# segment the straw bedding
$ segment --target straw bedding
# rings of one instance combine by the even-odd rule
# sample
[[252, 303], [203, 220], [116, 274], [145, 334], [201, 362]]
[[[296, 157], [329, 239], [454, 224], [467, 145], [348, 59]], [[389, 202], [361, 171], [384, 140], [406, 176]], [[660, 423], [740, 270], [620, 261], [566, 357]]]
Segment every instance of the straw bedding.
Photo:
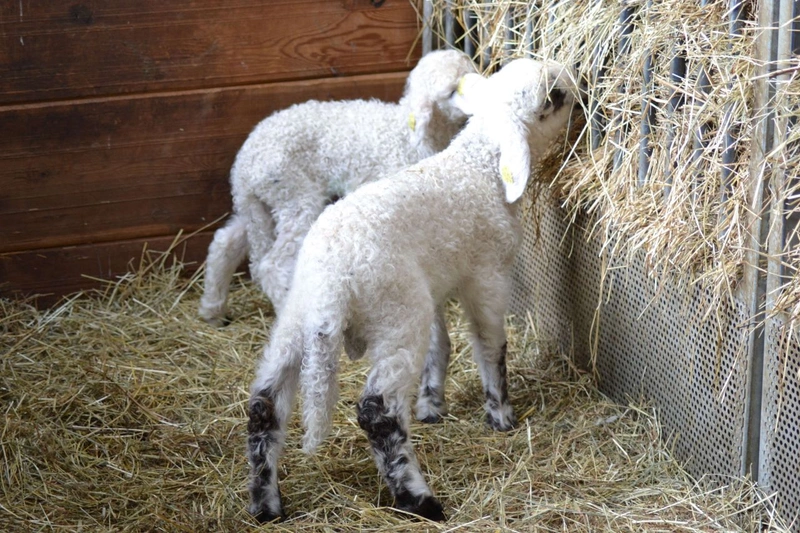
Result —
[[[728, 0], [702, 2], [679, 0], [597, 1], [433, 0], [432, 29], [444, 39], [444, 11], [449, 5], [462, 27], [474, 24], [471, 38], [484, 68], [491, 70], [509, 58], [523, 56], [552, 59], [578, 67], [578, 76], [589, 88], [583, 113], [586, 124], [576, 145], [565, 151], [566, 163], [550, 175], [569, 210], [583, 209], [594, 218], [590, 230], [606, 242], [610, 252], [623, 259], [635, 253], [644, 254], [654, 278], [701, 285], [715, 296], [709, 307], [733, 296], [745, 265], [751, 214], [750, 184], [753, 180], [770, 179], [778, 172], [785, 178], [779, 183], [773, 179], [770, 188], [782, 204], [777, 213], [799, 217], [798, 189], [800, 126], [795, 118], [800, 107], [800, 81], [797, 56], [791, 61], [771, 97], [778, 131], [785, 132], [761, 165], [753, 159], [754, 126], [766, 113], [755, 106], [754, 79], [759, 68], [755, 46], [760, 29], [753, 23], [756, 2], [742, 1], [742, 24], [738, 35], [731, 35]], [[800, 277], [789, 281], [777, 309], [800, 315]], [[797, 235], [778, 251], [788, 266], [797, 266]], [[685, 77], [671, 77], [670, 66], [675, 56], [685, 58]], [[639, 175], [641, 147], [652, 153], [645, 174]], [[733, 163], [723, 163], [727, 133], [731, 133]], [[642, 76], [649, 60], [652, 66], [652, 82], [646, 85]], [[650, 116], [651, 134], [642, 134], [642, 122]], [[628, 25], [619, 20], [624, 7], [629, 9]], [[463, 47], [466, 38], [458, 33], [456, 46]]]
[[[96, 294], [79, 294], [42, 313], [25, 303], [0, 300], [0, 404], [4, 413], [0, 438], [0, 529], [4, 531], [236, 531], [257, 529], [246, 511], [246, 404], [253, 368], [272, 321], [268, 303], [250, 283], [238, 278], [232, 297], [233, 324], [217, 331], [195, 319], [199, 296], [198, 277], [186, 278], [181, 265], [167, 265], [165, 257], [151, 256], [134, 272]], [[781, 531], [769, 503], [747, 480], [730, 479], [725, 490], [712, 490], [695, 481], [671, 458], [651, 408], [633, 403], [620, 407], [609, 402], [563, 356], [540, 349], [547, 344], [522, 323], [510, 322], [510, 394], [522, 424], [510, 434], [499, 434], [484, 428], [480, 386], [466, 340], [467, 332], [456, 306], [448, 310], [455, 350], [447, 389], [452, 415], [440, 425], [413, 424], [413, 437], [422, 465], [451, 518], [444, 525], [414, 521], [386, 508], [390, 503], [355, 420], [354, 407], [366, 369], [364, 362], [343, 364], [342, 397], [332, 436], [315, 457], [299, 452], [300, 429], [294, 420], [280, 474], [290, 520], [271, 531]]]

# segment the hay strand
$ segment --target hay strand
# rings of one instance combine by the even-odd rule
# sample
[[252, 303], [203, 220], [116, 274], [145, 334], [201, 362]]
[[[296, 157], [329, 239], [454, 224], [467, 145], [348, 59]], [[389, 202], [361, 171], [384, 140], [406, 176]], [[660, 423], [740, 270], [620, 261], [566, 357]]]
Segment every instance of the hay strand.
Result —
[[[238, 278], [230, 301], [234, 323], [221, 330], [212, 329], [195, 318], [199, 297], [198, 276], [182, 278], [183, 268], [153, 254], [139, 269], [98, 292], [71, 297], [52, 310], [39, 312], [27, 303], [0, 300], [0, 403], [3, 409], [0, 472], [0, 531], [224, 531], [259, 530], [246, 512], [246, 401], [253, 368], [271, 324], [270, 306], [250, 283]], [[509, 322], [511, 399], [521, 419], [520, 429], [504, 435], [484, 427], [480, 384], [467, 342], [468, 330], [455, 306], [448, 311], [454, 350], [447, 392], [452, 414], [440, 425], [413, 424], [413, 440], [430, 483], [444, 503], [450, 520], [443, 524], [418, 523], [387, 508], [392, 502], [380, 481], [353, 412], [367, 370], [363, 362], [343, 364], [342, 395], [332, 435], [316, 457], [299, 452], [300, 428], [293, 421], [280, 474], [290, 520], [270, 528], [276, 531], [754, 531], [783, 531], [767, 499], [747, 480], [729, 479], [725, 489], [708, 489], [703, 481], [693, 480], [670, 455], [652, 408], [634, 403], [617, 407], [596, 391], [589, 376], [577, 372], [565, 358], [542, 347], [553, 346], [527, 325]]]
[[754, 35], [759, 31], [751, 25], [753, 4], [745, 1], [742, 10], [743, 27], [732, 33], [727, 1], [713, 1], [705, 3], [667, 0], [661, 2], [561, 1], [536, 2], [457, 0], [435, 0], [431, 28], [442, 37], [445, 10], [449, 7], [461, 24], [474, 23], [473, 31], [459, 37], [461, 44], [470, 38], [477, 58], [488, 72], [510, 58], [529, 56], [576, 66], [578, 79], [587, 86], [587, 97], [577, 122], [585, 125], [570, 150], [556, 154], [565, 162], [549, 175], [569, 211], [584, 210], [595, 219], [591, 231], [605, 240], [614, 253], [623, 258], [642, 252], [655, 279], [672, 279], [684, 284], [702, 283], [715, 297], [710, 306], [730, 297], [741, 275], [747, 243], [749, 160], [753, 122]]

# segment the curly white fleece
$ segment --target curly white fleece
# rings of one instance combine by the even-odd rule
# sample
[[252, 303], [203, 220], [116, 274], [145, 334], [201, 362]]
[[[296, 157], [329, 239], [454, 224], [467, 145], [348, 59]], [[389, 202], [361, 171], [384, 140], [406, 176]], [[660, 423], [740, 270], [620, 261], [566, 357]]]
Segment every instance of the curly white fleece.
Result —
[[[524, 59], [514, 61], [481, 84], [485, 85], [461, 105], [475, 112], [463, 132], [443, 151], [387, 179], [368, 184], [328, 209], [318, 218], [302, 245], [289, 297], [276, 323], [252, 389], [296, 387], [297, 377], [288, 378], [302, 367], [305, 434], [303, 447], [312, 451], [326, 435], [337, 387], [336, 368], [342, 342], [357, 339], [373, 362], [366, 389], [384, 396], [405, 417], [410, 389], [418, 382], [436, 307], [450, 295], [458, 296], [473, 325], [475, 357], [479, 364], [482, 351], [498, 349], [505, 341], [503, 319], [510, 291], [510, 271], [521, 236], [515, 203], [525, 188], [532, 160], [539, 159], [559, 136], [569, 118], [575, 87], [569, 73], [560, 65]], [[283, 390], [282, 397], [291, 398], [295, 392]], [[556, 88], [560, 102], [552, 104]]]
[[249, 253], [251, 275], [263, 288], [276, 310], [280, 309], [288, 292], [298, 252], [307, 231], [328, 204], [351, 193], [365, 183], [393, 173], [444, 149], [466, 121], [466, 115], [451, 103], [459, 81], [466, 74], [475, 72], [474, 63], [463, 53], [450, 50], [433, 52], [423, 57], [409, 75], [403, 97], [397, 104], [371, 100], [321, 102], [312, 100], [275, 113], [258, 124], [240, 149], [231, 172], [233, 214], [225, 226], [216, 232], [207, 257], [204, 292], [199, 311], [200, 317], [218, 326], [224, 321], [230, 281], [235, 270]]
[[358, 423], [367, 434], [378, 469], [400, 509], [436, 520], [446, 519], [441, 506], [426, 483], [409, 437], [410, 399], [421, 374], [447, 367], [423, 361], [445, 355], [441, 350], [427, 350], [436, 309], [450, 294], [458, 296], [471, 322], [473, 355], [481, 375], [488, 424], [496, 430], [510, 430], [516, 421], [507, 393], [504, 317], [510, 292], [510, 270], [521, 236], [515, 205], [529, 178], [531, 160], [539, 157], [559, 135], [568, 119], [575, 87], [564, 67], [524, 59], [513, 61], [489, 79], [471, 77], [468, 92], [454, 101], [475, 112], [463, 132], [443, 151], [389, 178], [365, 185], [327, 210], [316, 221], [302, 244], [290, 293], [275, 324], [251, 389], [248, 455], [251, 465], [251, 513], [266, 520], [284, 514], [277, 481], [278, 463], [298, 384], [303, 391], [304, 450], [313, 451], [328, 433], [338, 390], [337, 372], [342, 345], [357, 347], [349, 356], [367, 355], [372, 363], [361, 400], [356, 404]]

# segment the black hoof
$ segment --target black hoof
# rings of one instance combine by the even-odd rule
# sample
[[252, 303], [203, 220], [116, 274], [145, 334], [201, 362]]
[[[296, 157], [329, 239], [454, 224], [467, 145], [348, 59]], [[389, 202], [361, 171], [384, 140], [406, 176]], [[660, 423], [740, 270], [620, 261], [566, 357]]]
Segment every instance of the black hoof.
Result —
[[493, 430], [498, 431], [505, 432], [513, 430], [517, 425], [517, 420], [514, 418], [508, 422], [502, 421], [497, 420], [487, 413], [486, 419], [487, 425], [489, 425]]
[[207, 324], [212, 327], [217, 328], [222, 328], [228, 326], [233, 320], [227, 315], [223, 317], [206, 318], [201, 316], [201, 319]]
[[425, 497], [418, 507], [410, 512], [432, 521], [442, 522], [446, 521], [446, 517], [444, 513], [442, 505], [433, 497]]
[[431, 496], [414, 497], [407, 493], [397, 497], [397, 505], [400, 510], [417, 515], [428, 520], [440, 522], [447, 521], [442, 506], [435, 497]]
[[267, 510], [263, 510], [254, 515], [255, 519], [261, 524], [272, 522], [280, 522], [284, 520], [285, 516], [283, 513], [275, 514]]
[[432, 414], [418, 420], [421, 422], [427, 424], [434, 424], [439, 423], [442, 421], [442, 417], [438, 415]]

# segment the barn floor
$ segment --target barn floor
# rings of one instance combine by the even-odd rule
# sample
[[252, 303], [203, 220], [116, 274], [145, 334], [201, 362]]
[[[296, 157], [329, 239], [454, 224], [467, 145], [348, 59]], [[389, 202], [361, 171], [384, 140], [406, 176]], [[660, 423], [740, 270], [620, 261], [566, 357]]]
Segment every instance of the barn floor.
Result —
[[[259, 529], [246, 512], [246, 402], [254, 365], [269, 331], [272, 310], [252, 284], [239, 278], [231, 299], [232, 324], [218, 331], [195, 318], [202, 279], [182, 277], [180, 265], [168, 265], [163, 257], [151, 256], [140, 264], [136, 272], [96, 294], [76, 296], [45, 313], [26, 304], [0, 300], [0, 406], [4, 415], [0, 437], [0, 531], [243, 531]], [[764, 497], [746, 480], [729, 479], [723, 491], [692, 479], [671, 456], [652, 408], [642, 404], [614, 405], [595, 389], [590, 376], [578, 372], [532, 329], [510, 325], [509, 374], [511, 400], [522, 423], [510, 434], [497, 434], [484, 427], [480, 383], [468, 349], [466, 327], [455, 305], [449, 312], [454, 352], [447, 392], [451, 415], [442, 425], [413, 424], [412, 432], [420, 461], [450, 520], [442, 525], [412, 520], [387, 507], [392, 503], [379, 479], [353, 412], [366, 369], [364, 362], [343, 362], [342, 397], [332, 435], [313, 458], [299, 452], [300, 429], [295, 419], [282, 463], [281, 486], [289, 521], [263, 529], [278, 531], [755, 531], [782, 531]]]

